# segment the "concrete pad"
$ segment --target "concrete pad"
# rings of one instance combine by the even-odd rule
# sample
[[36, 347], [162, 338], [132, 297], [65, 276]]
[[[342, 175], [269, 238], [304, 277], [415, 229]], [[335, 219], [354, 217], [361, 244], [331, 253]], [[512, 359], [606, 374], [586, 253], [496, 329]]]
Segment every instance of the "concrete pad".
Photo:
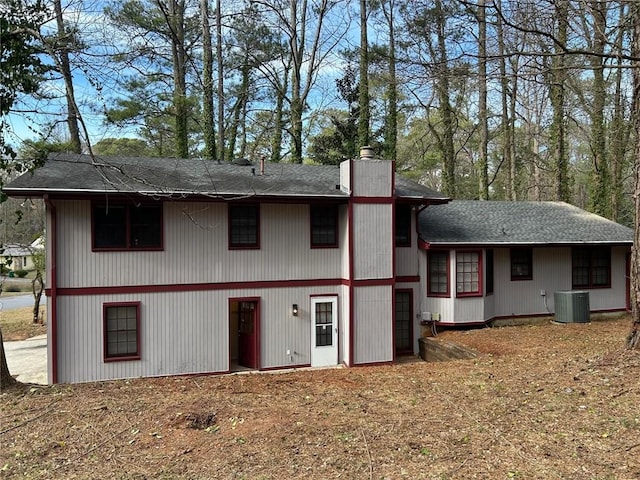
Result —
[[9, 370], [12, 375], [19, 381], [23, 383], [48, 384], [47, 371], [47, 334], [30, 338], [23, 341], [10, 341], [4, 342], [5, 353]]

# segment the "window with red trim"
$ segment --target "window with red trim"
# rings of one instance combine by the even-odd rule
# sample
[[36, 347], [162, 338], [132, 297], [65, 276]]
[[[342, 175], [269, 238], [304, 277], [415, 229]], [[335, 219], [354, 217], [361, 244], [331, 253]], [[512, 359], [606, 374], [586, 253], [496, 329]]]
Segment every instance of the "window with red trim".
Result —
[[482, 277], [481, 264], [482, 256], [480, 251], [458, 251], [456, 254], [456, 292], [457, 296], [476, 296], [482, 294]]
[[130, 360], [140, 359], [140, 302], [126, 302], [124, 303], [105, 303], [103, 306], [103, 317], [104, 357], [105, 361]]
[[259, 207], [256, 205], [229, 205], [228, 209], [229, 223], [229, 247], [233, 249], [244, 249], [259, 248]]
[[92, 208], [93, 244], [93, 250], [157, 250], [162, 249], [162, 203], [146, 204], [107, 204], [95, 203]]
[[428, 272], [427, 285], [427, 292], [428, 296], [439, 297], [450, 297], [449, 284], [449, 255], [448, 251], [430, 251], [427, 252]]
[[310, 213], [311, 237], [311, 247], [338, 247], [338, 207], [333, 205], [329, 206], [310, 206]]

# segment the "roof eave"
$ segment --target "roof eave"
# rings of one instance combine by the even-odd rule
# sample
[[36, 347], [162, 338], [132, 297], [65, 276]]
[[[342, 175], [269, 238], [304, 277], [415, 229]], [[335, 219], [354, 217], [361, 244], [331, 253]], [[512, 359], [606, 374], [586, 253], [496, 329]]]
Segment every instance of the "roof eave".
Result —
[[514, 242], [467, 242], [445, 241], [431, 241], [420, 239], [431, 248], [467, 248], [478, 247], [503, 248], [523, 246], [538, 247], [563, 247], [581, 245], [596, 245], [619, 246], [633, 246], [632, 240], [588, 241], [572, 241], [550, 242], [528, 242], [524, 241]]

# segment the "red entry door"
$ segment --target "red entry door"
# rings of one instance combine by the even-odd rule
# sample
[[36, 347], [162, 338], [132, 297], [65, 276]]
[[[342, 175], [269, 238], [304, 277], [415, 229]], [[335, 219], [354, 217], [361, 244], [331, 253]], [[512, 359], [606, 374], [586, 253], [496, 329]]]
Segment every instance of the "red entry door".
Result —
[[238, 328], [239, 341], [238, 345], [239, 349], [239, 364], [246, 367], [258, 369], [257, 344], [258, 339], [257, 328], [257, 303], [252, 301], [239, 301], [238, 312], [239, 317]]

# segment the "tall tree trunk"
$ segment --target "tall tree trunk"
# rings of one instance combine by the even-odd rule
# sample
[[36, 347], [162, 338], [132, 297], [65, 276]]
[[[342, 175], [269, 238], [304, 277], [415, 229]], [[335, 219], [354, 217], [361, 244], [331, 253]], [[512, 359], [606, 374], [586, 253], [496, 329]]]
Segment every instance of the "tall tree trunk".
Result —
[[217, 71], [217, 93], [218, 115], [218, 136], [217, 149], [219, 158], [218, 161], [222, 163], [225, 159], [225, 128], [224, 115], [225, 107], [224, 84], [224, 67], [222, 49], [222, 23], [221, 0], [216, 0], [216, 49]]
[[8, 368], [5, 352], [1, 328], [0, 330], [0, 391], [13, 385], [18, 382], [12, 377]]
[[610, 218], [611, 214], [610, 196], [611, 188], [611, 179], [609, 166], [606, 153], [605, 124], [604, 116], [605, 112], [606, 92], [604, 73], [604, 50], [607, 43], [606, 32], [606, 5], [600, 1], [592, 1], [590, 4], [594, 27], [593, 54], [589, 57], [593, 72], [593, 78], [591, 114], [591, 148], [593, 156], [593, 167], [592, 184], [594, 188], [591, 197], [591, 210], [595, 213]]
[[185, 17], [185, 7], [184, 0], [169, 0], [169, 23], [172, 33], [172, 53], [174, 90], [173, 91], [173, 98], [175, 121], [175, 144], [177, 157], [182, 158], [189, 158], [188, 137], [188, 109], [186, 95], [186, 62], [185, 39], [184, 25]]
[[214, 99], [213, 76], [213, 57], [211, 37], [211, 30], [209, 20], [209, 0], [200, 0], [200, 6], [202, 26], [203, 44], [203, 111], [202, 118], [203, 130], [204, 150], [203, 155], [206, 160], [211, 161], [216, 161], [216, 144], [214, 120]]
[[397, 88], [396, 60], [395, 29], [394, 18], [395, 0], [387, 0], [382, 3], [383, 12], [387, 21], [389, 38], [388, 57], [387, 106], [387, 111], [385, 119], [384, 157], [390, 160], [396, 160], [398, 129], [397, 125], [398, 119], [398, 103], [397, 99], [398, 95]]
[[[290, 40], [292, 65], [291, 78], [291, 102], [290, 109], [292, 140], [292, 155], [294, 163], [302, 163], [302, 120], [303, 108], [301, 96], [301, 78], [302, 58], [304, 51], [304, 40], [301, 41], [298, 36], [298, 19], [297, 0], [290, 0]], [[303, 3], [303, 12], [306, 12], [306, 0]]]
[[37, 270], [34, 278], [32, 281], [32, 291], [34, 298], [33, 312], [33, 316], [32, 320], [34, 324], [40, 323], [40, 314], [39, 310], [40, 304], [41, 299], [44, 288], [44, 284], [42, 275], [42, 271]]
[[503, 162], [507, 168], [507, 198], [512, 201], [517, 201], [517, 193], [516, 183], [517, 175], [515, 157], [512, 153], [512, 134], [511, 121], [509, 113], [509, 107], [510, 105], [509, 80], [507, 76], [505, 42], [504, 37], [504, 30], [502, 16], [502, 5], [501, 0], [497, 0], [497, 6], [499, 13], [496, 17], [496, 29], [498, 49], [501, 92], [501, 122], [502, 144], [502, 154]]
[[455, 169], [454, 126], [454, 113], [450, 101], [450, 90], [448, 57], [446, 43], [446, 19], [441, 0], [435, 0], [434, 5], [434, 12], [438, 37], [437, 41], [438, 45], [437, 49], [438, 61], [437, 69], [438, 73], [437, 84], [436, 89], [442, 117], [443, 130], [442, 137], [443, 175], [443, 187], [444, 193], [454, 199], [456, 194]]
[[489, 196], [488, 161], [488, 124], [487, 101], [487, 51], [486, 32], [487, 28], [486, 19], [486, 7], [485, 0], [479, 0], [477, 8], [478, 34], [478, 85], [479, 103], [478, 108], [480, 139], [479, 160], [478, 165], [479, 187], [478, 195], [480, 200], [488, 200]]
[[58, 44], [55, 53], [58, 57], [58, 66], [65, 85], [65, 93], [67, 105], [67, 123], [73, 152], [78, 154], [82, 153], [82, 144], [80, 138], [78, 118], [80, 116], [77, 110], [77, 104], [75, 99], [73, 79], [70, 66], [69, 51], [71, 40], [70, 35], [65, 28], [61, 3], [61, 0], [54, 0], [54, 9], [58, 33]]
[[634, 243], [632, 248], [631, 265], [631, 287], [630, 298], [632, 310], [632, 326], [626, 340], [626, 346], [630, 349], [640, 349], [640, 217], [640, 6], [639, 2], [632, 2], [629, 13], [633, 29], [631, 49], [632, 59], [633, 93], [633, 122], [635, 135], [633, 172], [635, 181], [633, 198], [635, 215], [634, 226]]
[[270, 160], [273, 162], [279, 162], [281, 158], [282, 146], [284, 127], [284, 111], [285, 96], [288, 89], [288, 84], [290, 64], [287, 64], [282, 78], [282, 83], [275, 93], [276, 95], [276, 103], [273, 121], [273, 133], [271, 139], [271, 155]]
[[565, 50], [567, 42], [568, 18], [568, 0], [557, 0], [555, 4], [556, 12], [557, 31], [554, 56], [551, 63], [550, 82], [550, 96], [553, 112], [551, 131], [551, 148], [556, 167], [556, 200], [569, 202], [570, 198], [568, 175], [568, 161], [566, 152], [565, 135], [565, 96], [566, 74], [566, 55]]
[[360, 72], [359, 95], [359, 112], [358, 135], [359, 146], [367, 146], [370, 142], [370, 137], [369, 133], [370, 121], [369, 81], [368, 74], [369, 67], [368, 50], [367, 23], [367, 0], [360, 0]]
[[[623, 196], [622, 171], [626, 154], [626, 147], [629, 129], [625, 120], [625, 109], [623, 105], [622, 85], [623, 71], [623, 63], [622, 56], [620, 55], [617, 60], [615, 75], [614, 109], [611, 130], [611, 155], [610, 159], [612, 183], [611, 188], [611, 219], [617, 222], [620, 216], [621, 204]], [[622, 53], [623, 44], [623, 40], [625, 29], [620, 28], [615, 41], [615, 50], [618, 54]], [[625, 5], [619, 5], [619, 25], [623, 25], [625, 18]]]

